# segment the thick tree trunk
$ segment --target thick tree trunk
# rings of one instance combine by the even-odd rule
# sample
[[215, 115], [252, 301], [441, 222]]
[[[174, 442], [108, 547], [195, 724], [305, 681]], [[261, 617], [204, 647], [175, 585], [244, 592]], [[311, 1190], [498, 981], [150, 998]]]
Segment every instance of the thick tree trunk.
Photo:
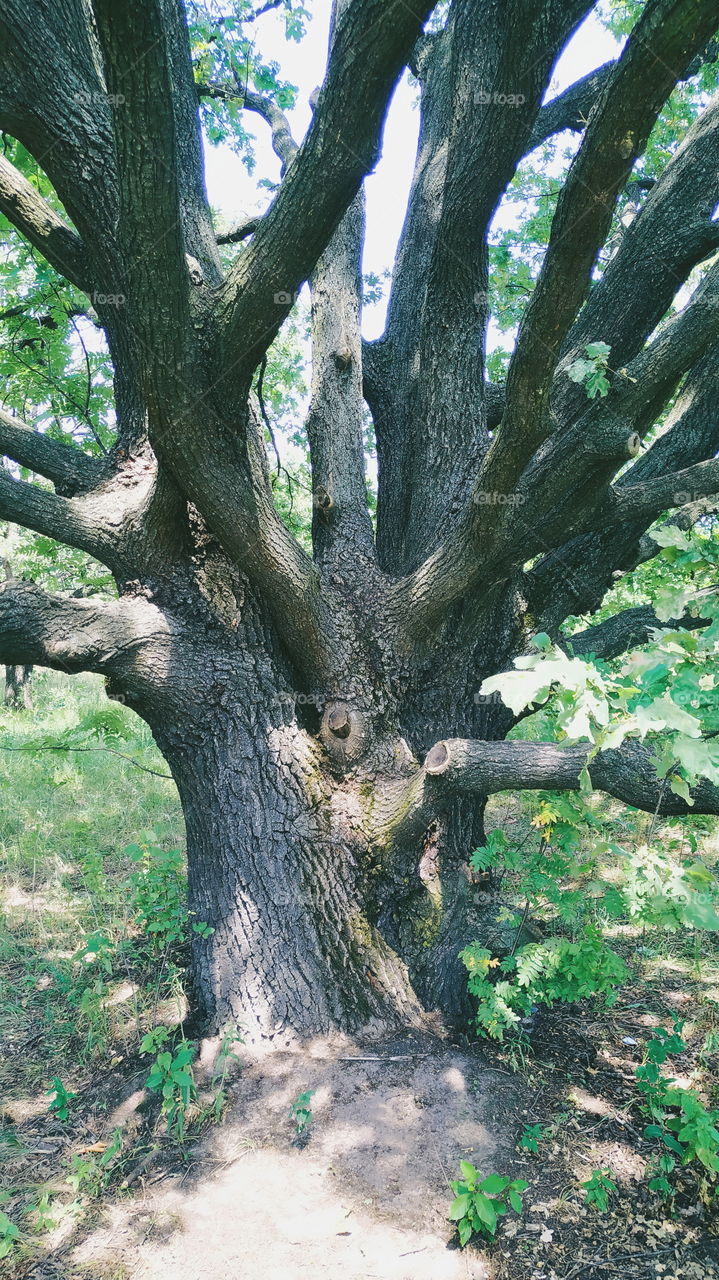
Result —
[[192, 932], [192, 962], [195, 1003], [208, 1028], [234, 1022], [247, 1040], [287, 1039], [375, 1025], [382, 1028], [421, 1021], [422, 1012], [404, 963], [371, 921], [373, 857], [364, 827], [362, 788], [332, 786], [319, 745], [294, 720], [294, 709], [270, 694], [264, 701], [211, 707], [189, 735], [186, 723], [153, 725], [155, 736], [178, 784], [186, 822], [191, 921], [211, 926], [213, 933]]
[[32, 706], [32, 665], [7, 665], [5, 669], [5, 693], [4, 697], [5, 705], [16, 710], [30, 710]]
[[[381, 670], [367, 667], [367, 688], [351, 655], [339, 687], [355, 691], [345, 697], [291, 692], [292, 676], [247, 599], [242, 634], [203, 628], [196, 600], [188, 615], [178, 599], [170, 646], [162, 630], [149, 640], [122, 678], [108, 682], [108, 693], [122, 696], [148, 723], [177, 783], [186, 821], [191, 921], [211, 928], [191, 933], [194, 1005], [208, 1030], [234, 1022], [247, 1040], [274, 1039], [413, 1024], [432, 1014], [456, 1025], [468, 1012], [466, 985], [457, 953], [476, 936], [485, 936], [490, 925], [468, 866], [469, 854], [482, 842], [484, 796], [434, 796], [406, 825], [403, 792], [422, 776], [421, 762], [429, 748], [457, 727], [502, 739], [512, 719], [506, 709], [475, 700], [480, 677], [443, 662], [441, 671], [418, 673], [416, 689], [402, 711], [383, 690], [401, 681], [401, 661], [386, 652]], [[517, 637], [505, 617], [491, 622], [488, 644], [494, 661]], [[215, 609], [232, 612], [241, 587], [236, 583], [232, 599], [215, 594]]]

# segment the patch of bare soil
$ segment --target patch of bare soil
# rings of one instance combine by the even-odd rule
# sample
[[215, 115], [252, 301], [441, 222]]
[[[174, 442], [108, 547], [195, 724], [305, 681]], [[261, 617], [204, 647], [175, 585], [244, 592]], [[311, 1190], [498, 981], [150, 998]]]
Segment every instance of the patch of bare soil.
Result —
[[[231, 1105], [223, 1124], [190, 1152], [185, 1168], [149, 1172], [140, 1193], [104, 1206], [101, 1224], [54, 1265], [51, 1258], [33, 1270], [33, 1280], [57, 1276], [115, 1280], [269, 1280], [270, 1276], [316, 1280], [484, 1280], [491, 1275], [485, 1254], [472, 1246], [459, 1252], [447, 1212], [451, 1197], [448, 1181], [458, 1175], [459, 1160], [466, 1157], [487, 1173], [512, 1164], [520, 1086], [516, 1077], [489, 1065], [478, 1051], [462, 1051], [430, 1036], [407, 1035], [371, 1046], [314, 1044], [305, 1053], [283, 1052], [248, 1061], [232, 1088]], [[312, 1120], [304, 1141], [297, 1139], [289, 1112], [294, 1099], [312, 1089]]]
[[[667, 1203], [646, 1188], [651, 1146], [644, 1138], [634, 1074], [653, 1026], [669, 1024], [679, 1011], [693, 1014], [688, 1049], [672, 1064], [679, 1077], [693, 1069], [716, 1012], [703, 999], [702, 983], [683, 979], [633, 985], [612, 1009], [593, 1002], [541, 1012], [523, 1044], [460, 1046], [429, 1035], [408, 1034], [379, 1043], [315, 1042], [302, 1052], [280, 1052], [259, 1057], [242, 1048], [242, 1070], [228, 1087], [228, 1106], [222, 1124], [180, 1147], [158, 1134], [159, 1117], [142, 1088], [148, 1064], [129, 1061], [96, 1083], [94, 1107], [55, 1134], [46, 1115], [29, 1114], [17, 1128], [40, 1175], [61, 1177], [55, 1143], [62, 1143], [63, 1156], [101, 1148], [117, 1124], [137, 1136], [120, 1175], [129, 1187], [84, 1200], [85, 1208], [68, 1233], [17, 1261], [12, 1280], [350, 1280], [664, 1280], [719, 1280], [719, 1217], [716, 1198], [703, 1197], [691, 1170], [680, 1172], [676, 1195]], [[527, 1180], [524, 1214], [504, 1217], [492, 1244], [472, 1243], [462, 1252], [447, 1215], [460, 1159], [468, 1159], [485, 1173], [495, 1172]], [[598, 1168], [606, 1171], [617, 1187], [604, 1213], [587, 1204], [581, 1184]], [[299, 1139], [289, 1115], [293, 1102], [311, 1090], [312, 1122]], [[521, 1149], [520, 1138], [527, 1125], [539, 1130], [537, 1153]], [[709, 1082], [717, 1080], [718, 1053], [709, 1069]], [[708, 1101], [716, 1106], [715, 1087], [708, 1088]]]

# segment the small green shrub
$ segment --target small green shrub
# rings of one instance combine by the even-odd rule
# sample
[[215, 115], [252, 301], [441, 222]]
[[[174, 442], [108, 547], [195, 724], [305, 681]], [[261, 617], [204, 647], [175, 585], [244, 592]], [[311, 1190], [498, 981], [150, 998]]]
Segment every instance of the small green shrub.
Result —
[[[587, 929], [584, 937], [576, 942], [559, 936], [540, 943], [530, 943], [501, 961], [476, 941], [462, 951], [459, 957], [469, 972], [468, 989], [478, 1000], [476, 1023], [478, 1033], [502, 1040], [506, 1031], [517, 1028], [522, 1018], [528, 1016], [535, 1005], [550, 1006], [557, 1002], [574, 1002], [587, 996], [603, 994], [608, 1004], [616, 998], [616, 989], [626, 977], [626, 965], [594, 930]], [[493, 969], [508, 976], [492, 983], [489, 975]]]
[[128, 846], [126, 851], [138, 867], [131, 877], [133, 915], [143, 934], [143, 949], [152, 960], [164, 957], [170, 949], [185, 942], [188, 922], [187, 899], [187, 884], [184, 872], [184, 858], [178, 849], [166, 851], [156, 846], [135, 844]]
[[523, 1212], [522, 1196], [529, 1184], [521, 1179], [514, 1180], [492, 1173], [485, 1178], [470, 1162], [462, 1160], [460, 1164], [462, 1178], [451, 1183], [454, 1199], [449, 1212], [449, 1219], [456, 1222], [461, 1246], [465, 1246], [474, 1233], [490, 1239], [495, 1236], [499, 1218], [507, 1213], [510, 1207], [518, 1213]]
[[29, 1205], [25, 1212], [27, 1217], [31, 1220], [32, 1229], [35, 1234], [43, 1234], [55, 1228], [56, 1222], [52, 1215], [52, 1209], [50, 1204], [49, 1193], [44, 1192], [36, 1202]]
[[93, 1152], [86, 1152], [71, 1155], [69, 1162], [69, 1171], [66, 1181], [77, 1196], [84, 1195], [95, 1198], [110, 1185], [116, 1170], [116, 1159], [122, 1150], [122, 1128], [116, 1127], [104, 1151], [99, 1156]]
[[68, 1092], [60, 1079], [56, 1077], [52, 1079], [50, 1088], [45, 1095], [51, 1098], [49, 1109], [57, 1118], [64, 1122], [68, 1121], [70, 1108], [77, 1096], [74, 1092]]
[[291, 1120], [294, 1122], [296, 1134], [298, 1137], [302, 1135], [313, 1121], [313, 1114], [309, 1104], [314, 1094], [314, 1089], [300, 1093], [291, 1105], [288, 1113]]
[[519, 1140], [518, 1146], [529, 1153], [534, 1154], [538, 1154], [538, 1145], [545, 1135], [544, 1130], [544, 1126], [540, 1124], [526, 1125], [522, 1134]]
[[9, 1217], [0, 1209], [0, 1259], [9, 1258], [11, 1255], [21, 1243], [22, 1239], [22, 1234], [19, 1227], [11, 1221]]
[[694, 1090], [678, 1087], [672, 1079], [663, 1075], [660, 1069], [669, 1056], [683, 1052], [687, 1046], [682, 1037], [683, 1022], [676, 1021], [671, 1032], [658, 1027], [648, 1042], [645, 1061], [635, 1072], [637, 1087], [643, 1097], [639, 1107], [651, 1122], [644, 1127], [644, 1139], [660, 1144], [662, 1149], [655, 1153], [651, 1166], [649, 1188], [667, 1197], [672, 1194], [672, 1185], [669, 1179], [679, 1162], [683, 1167], [696, 1165], [704, 1184], [714, 1184], [719, 1177], [719, 1110], [708, 1110]]
[[607, 1212], [609, 1196], [617, 1191], [616, 1185], [609, 1176], [609, 1170], [594, 1170], [589, 1178], [580, 1184], [585, 1194], [586, 1203], [591, 1205], [600, 1212]]
[[[188, 1109], [197, 1096], [197, 1092], [192, 1065], [196, 1052], [196, 1045], [183, 1040], [176, 1049], [162, 1049], [156, 1055], [146, 1082], [146, 1087], [152, 1091], [160, 1093], [162, 1098], [162, 1114], [166, 1117], [168, 1129], [179, 1141], [183, 1141], [186, 1135]], [[158, 1028], [143, 1037], [140, 1048], [141, 1053], [153, 1053], [171, 1036], [167, 1028]]]

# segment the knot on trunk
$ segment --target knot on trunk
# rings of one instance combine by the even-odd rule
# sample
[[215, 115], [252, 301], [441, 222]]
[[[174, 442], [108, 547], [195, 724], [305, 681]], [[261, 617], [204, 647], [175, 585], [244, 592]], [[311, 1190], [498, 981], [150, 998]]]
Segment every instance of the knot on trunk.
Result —
[[367, 742], [367, 735], [365, 718], [361, 712], [344, 702], [330, 701], [325, 707], [320, 730], [320, 739], [331, 758], [343, 768], [354, 762], [364, 753]]

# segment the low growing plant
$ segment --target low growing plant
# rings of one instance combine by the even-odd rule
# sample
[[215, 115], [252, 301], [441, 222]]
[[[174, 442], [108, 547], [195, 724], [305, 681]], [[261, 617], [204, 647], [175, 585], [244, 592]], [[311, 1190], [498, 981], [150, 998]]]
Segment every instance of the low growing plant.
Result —
[[[501, 960], [475, 941], [459, 955], [469, 973], [468, 989], [478, 1000], [476, 1022], [478, 1033], [502, 1040], [507, 1030], [516, 1029], [523, 1018], [529, 1016], [534, 1005], [550, 1006], [557, 1002], [573, 1002], [588, 996], [600, 994], [611, 1004], [616, 997], [616, 990], [626, 977], [626, 967], [621, 959], [601, 938], [595, 930], [587, 929], [584, 936], [576, 942], [559, 936], [540, 943], [530, 943]], [[509, 976], [491, 981], [492, 970]]]
[[[191, 1103], [198, 1095], [192, 1065], [196, 1052], [196, 1045], [183, 1040], [176, 1049], [162, 1049], [156, 1055], [146, 1082], [146, 1087], [152, 1091], [160, 1093], [162, 1098], [162, 1113], [166, 1118], [168, 1130], [181, 1142], [185, 1139], [187, 1124], [187, 1113]], [[166, 1028], [158, 1028], [144, 1036], [140, 1048], [141, 1053], [151, 1053], [166, 1042], [170, 1033]]]
[[22, 1234], [19, 1227], [11, 1221], [9, 1217], [0, 1209], [0, 1259], [9, 1258], [22, 1241]]
[[68, 1092], [58, 1076], [51, 1080], [51, 1085], [46, 1094], [51, 1100], [49, 1106], [50, 1111], [59, 1119], [64, 1122], [68, 1121], [70, 1108], [77, 1096], [74, 1092]]
[[298, 1137], [302, 1135], [313, 1121], [313, 1114], [310, 1105], [310, 1101], [314, 1094], [314, 1089], [300, 1093], [291, 1105], [289, 1112], [289, 1117], [294, 1122], [296, 1134]]
[[679, 1163], [683, 1167], [695, 1165], [705, 1186], [704, 1191], [719, 1178], [719, 1110], [709, 1110], [694, 1090], [677, 1086], [672, 1078], [664, 1076], [660, 1068], [670, 1056], [683, 1052], [687, 1046], [682, 1037], [683, 1022], [676, 1021], [671, 1032], [658, 1027], [648, 1042], [645, 1062], [635, 1071], [637, 1086], [642, 1096], [640, 1107], [650, 1122], [644, 1127], [644, 1138], [662, 1145], [652, 1161], [649, 1188], [665, 1196], [672, 1195], [672, 1185], [669, 1180]]
[[499, 1219], [511, 1209], [518, 1213], [523, 1212], [522, 1196], [529, 1184], [521, 1179], [512, 1180], [494, 1173], [484, 1177], [469, 1161], [461, 1160], [460, 1167], [462, 1178], [451, 1183], [454, 1198], [448, 1217], [457, 1224], [460, 1244], [464, 1248], [474, 1233], [490, 1239], [495, 1235]]
[[77, 1197], [82, 1194], [93, 1198], [97, 1196], [110, 1185], [116, 1167], [115, 1162], [122, 1149], [122, 1129], [117, 1126], [101, 1155], [91, 1151], [73, 1154], [70, 1158], [68, 1175], [66, 1181]]
[[580, 1184], [584, 1192], [586, 1203], [593, 1206], [600, 1212], [607, 1212], [609, 1196], [617, 1191], [616, 1184], [611, 1180], [608, 1170], [597, 1169], [592, 1172], [590, 1178]]
[[545, 1137], [544, 1126], [540, 1124], [526, 1125], [518, 1143], [519, 1147], [531, 1154], [538, 1154], [538, 1143]]

